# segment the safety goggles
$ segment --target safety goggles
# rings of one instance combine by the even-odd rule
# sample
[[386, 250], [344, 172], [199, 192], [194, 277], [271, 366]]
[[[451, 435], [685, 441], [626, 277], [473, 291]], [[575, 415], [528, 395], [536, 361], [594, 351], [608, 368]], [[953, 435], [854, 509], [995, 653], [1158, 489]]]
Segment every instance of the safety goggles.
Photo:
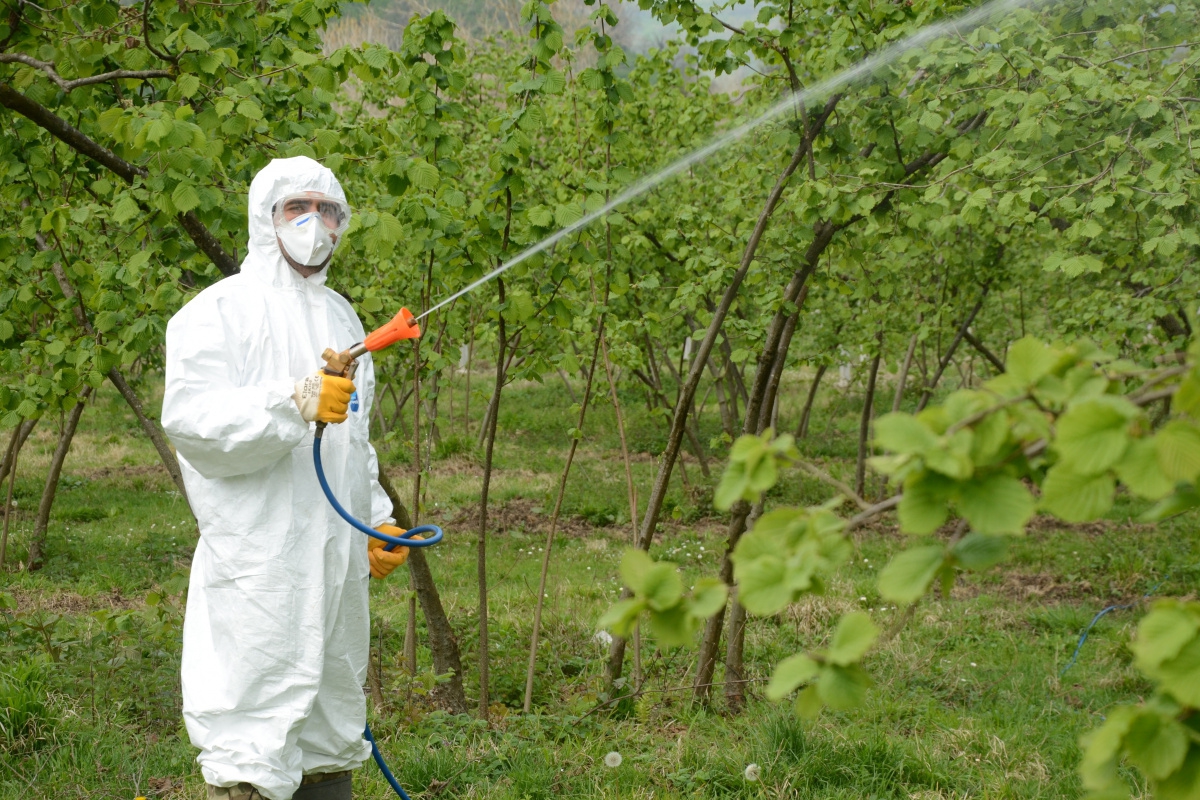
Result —
[[276, 225], [294, 220], [306, 214], [316, 213], [325, 226], [333, 233], [341, 234], [348, 228], [351, 215], [351, 207], [343, 201], [321, 195], [306, 193], [299, 193], [284, 197], [273, 206], [273, 220]]

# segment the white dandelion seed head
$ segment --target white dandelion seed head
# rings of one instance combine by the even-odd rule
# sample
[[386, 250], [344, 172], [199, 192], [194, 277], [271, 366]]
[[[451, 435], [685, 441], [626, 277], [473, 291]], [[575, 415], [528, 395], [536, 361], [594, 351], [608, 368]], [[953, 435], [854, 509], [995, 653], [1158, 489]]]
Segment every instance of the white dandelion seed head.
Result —
[[746, 768], [744, 772], [745, 779], [750, 782], [757, 782], [761, 775], [761, 767], [755, 763], [750, 763]]
[[622, 756], [619, 752], [611, 751], [604, 758], [605, 765], [610, 768], [615, 768], [620, 766], [623, 760]]

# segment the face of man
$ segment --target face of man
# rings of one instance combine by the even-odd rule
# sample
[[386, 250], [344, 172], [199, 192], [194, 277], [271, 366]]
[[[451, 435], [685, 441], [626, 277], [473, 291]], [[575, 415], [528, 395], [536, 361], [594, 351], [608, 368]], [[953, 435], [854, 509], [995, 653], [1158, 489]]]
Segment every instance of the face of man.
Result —
[[[332, 242], [336, 245], [339, 235], [338, 231], [343, 230], [347, 221], [347, 207], [343, 204], [329, 200], [323, 193], [310, 191], [298, 196], [291, 196], [284, 199], [281, 208], [276, 209], [276, 217], [278, 221], [290, 222], [306, 214], [316, 213], [329, 232]], [[281, 254], [291, 267], [305, 278], [318, 273], [327, 266], [332, 254], [322, 263], [312, 266], [301, 263], [292, 257], [277, 236]]]
[[[282, 212], [284, 220], [291, 221], [306, 213], [316, 212], [320, 214], [322, 220], [331, 231], [336, 231], [340, 223], [340, 209], [337, 204], [324, 200], [324, 196], [315, 192], [309, 192], [307, 197], [293, 197], [285, 200]], [[338, 235], [336, 232], [331, 234], [333, 241], [337, 243]]]

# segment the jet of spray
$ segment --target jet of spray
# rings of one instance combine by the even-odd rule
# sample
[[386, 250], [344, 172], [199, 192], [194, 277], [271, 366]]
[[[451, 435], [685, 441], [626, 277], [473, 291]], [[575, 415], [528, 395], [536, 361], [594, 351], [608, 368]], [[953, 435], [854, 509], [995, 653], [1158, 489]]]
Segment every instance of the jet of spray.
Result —
[[522, 251], [487, 274], [417, 316], [414, 322], [424, 318], [537, 254], [546, 251], [560, 241], [631, 200], [643, 195], [679, 173], [688, 169], [743, 138], [751, 132], [796, 107], [826, 100], [829, 96], [870, 76], [878, 70], [894, 63], [910, 52], [922, 49], [937, 40], [949, 35], [961, 36], [1016, 9], [1037, 6], [1047, 0], [992, 0], [968, 12], [928, 25], [842, 71], [809, 87], [788, 94], [757, 117], [743, 123], [625, 188], [600, 207]]

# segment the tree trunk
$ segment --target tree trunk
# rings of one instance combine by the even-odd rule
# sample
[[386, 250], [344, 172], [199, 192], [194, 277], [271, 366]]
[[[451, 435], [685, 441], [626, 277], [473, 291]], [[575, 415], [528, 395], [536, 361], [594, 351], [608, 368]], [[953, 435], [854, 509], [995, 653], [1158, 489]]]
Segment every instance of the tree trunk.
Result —
[[[713, 474], [708, 465], [708, 459], [704, 454], [704, 448], [700, 441], [700, 417], [696, 413], [696, 400], [694, 396], [689, 410], [688, 425], [685, 429], [692, 454], [700, 464], [700, 470], [706, 480], [712, 479]], [[654, 349], [650, 346], [648, 334], [646, 340], [650, 364], [650, 370], [654, 380], [652, 384], [648, 384], [651, 396], [657, 399], [667, 411], [672, 410], [671, 401], [668, 401], [658, 366], [654, 358]], [[664, 360], [677, 386], [683, 386], [683, 381], [679, 379], [679, 374], [671, 363], [671, 359], [668, 357]], [[647, 408], [654, 409], [654, 403], [648, 399]], [[634, 374], [638, 374], [635, 368]]]
[[3, 517], [3, 529], [0, 535], [0, 573], [2, 573], [5, 564], [15, 483], [17, 472], [18, 456], [24, 442], [37, 420], [22, 420], [14, 430], [4, 457], [5, 469], [4, 475], [0, 477], [0, 487], [3, 483], [4, 476], [8, 477], [8, 486]]
[[[537, 658], [537, 649], [552, 550], [569, 474], [580, 438], [572, 436], [561, 478], [544, 550], [534, 612], [523, 702], [523, 713], [531, 713], [532, 697]], [[591, 363], [587, 372], [582, 405], [580, 409], [576, 427], [582, 431], [591, 395], [595, 370], [599, 357], [606, 318], [606, 314], [602, 314], [598, 324], [598, 330]]]
[[469, 437], [471, 424], [470, 415], [471, 383], [471, 374], [473, 366], [473, 361], [475, 337], [475, 328], [473, 316], [470, 319], [470, 329], [466, 370], [464, 409], [464, 427], [465, 435]]
[[[728, 709], [735, 714], [744, 710], [745, 701], [744, 638], [746, 621], [746, 611], [737, 598], [737, 586], [731, 590], [729, 602], [730, 610], [728, 629], [726, 634], [727, 646], [725, 669], [724, 695]], [[754, 523], [762, 515], [764, 508], [764, 501], [760, 499], [753, 508], [747, 527], [752, 528]]]
[[926, 386], [916, 408], [918, 412], [924, 409], [931, 398], [945, 370], [950, 363], [959, 345], [965, 337], [970, 326], [981, 309], [987, 297], [989, 290], [989, 286], [985, 285], [978, 301], [964, 320], [947, 350], [942, 358], [932, 379]]
[[[865, 488], [866, 464], [877, 379], [881, 357], [881, 352], [877, 351], [872, 360], [867, 383], [865, 400], [861, 417], [856, 465], [855, 493], [860, 497], [864, 496]], [[878, 346], [882, 348], [882, 336]]]
[[[688, 410], [692, 404], [700, 378], [734, 300], [751, 265], [764, 232], [790, 178], [802, 161], [811, 139], [807, 136], [800, 144], [770, 193], [748, 241], [739, 265], [714, 312], [681, 390], [675, 409], [667, 444], [647, 505], [637, 546], [643, 550], [648, 550], [657, 526], [672, 470], [682, 442]], [[605, 679], [606, 690], [610, 693], [615, 682], [623, 671], [625, 640], [615, 636], [610, 650]], [[815, 238], [809, 249], [805, 275], [815, 266], [814, 247], [819, 255], [832, 237], [834, 229], [818, 224]], [[824, 118], [831, 114], [837, 100], [835, 96], [826, 106]], [[622, 596], [628, 596], [627, 586]]]
[[[463, 672], [459, 648], [443, 606], [423, 549], [410, 548], [407, 564], [409, 569], [411, 582], [425, 618], [435, 673], [452, 675], [448, 683], [436, 686], [432, 694], [439, 705], [452, 713], [466, 713], [467, 706], [462, 679]], [[414, 526], [408, 510], [387, 475], [380, 469], [379, 482], [392, 503], [392, 510], [398, 526], [407, 530]]]
[[918, 341], [918, 334], [914, 333], [911, 339], [901, 366], [898, 378], [891, 411], [897, 413], [900, 409], [908, 376]]
[[[819, 254], [831, 241], [833, 231], [831, 225], [827, 230], [828, 236], [818, 236], [811, 245], [803, 266], [795, 272], [784, 291], [784, 303], [773, 317], [759, 356], [753, 386], [748, 398], [742, 433], [761, 435], [769, 418], [769, 391], [777, 360], [785, 359], [790, 337], [785, 338], [792, 317], [797, 312], [787, 313], [788, 305], [796, 303], [810, 275], [815, 268]], [[707, 621], [697, 658], [697, 669], [693, 685], [693, 698], [703, 702], [709, 699], [725, 614], [724, 608]], [[746, 528], [751, 509], [750, 504], [742, 499], [733, 506], [727, 529], [727, 541], [719, 576], [730, 587], [733, 582], [732, 553]]]
[[64, 462], [68, 453], [87, 399], [91, 394], [91, 387], [85, 387], [76, 404], [67, 414], [51, 463], [36, 517], [34, 532], [30, 544], [27, 562], [27, 570], [32, 571], [40, 569], [43, 564], [46, 539], [49, 520]]
[[[494, 446], [497, 429], [499, 406], [506, 375], [506, 355], [507, 341], [504, 317], [501, 312], [498, 321], [498, 336], [495, 384], [489, 406], [486, 426], [484, 471], [481, 491], [477, 548], [477, 574], [479, 598], [478, 622], [479, 634], [479, 662], [480, 680], [479, 715], [486, 720], [490, 703], [489, 690], [489, 662], [487, 572], [486, 550], [487, 538], [487, 505], [493, 464]], [[505, 301], [503, 278], [497, 278], [499, 305], [503, 305]]]
[[7, 477], [12, 466], [15, 462], [16, 456], [37, 424], [38, 417], [21, 421], [14, 430], [7, 450], [3, 460], [0, 464], [0, 484]]
[[133, 411], [144, 431], [151, 440], [160, 458], [185, 502], [189, 502], [178, 461], [165, 436], [159, 423], [147, 415], [136, 393], [125, 380], [121, 373], [114, 367], [108, 372], [108, 377]]
[[808, 287], [806, 283], [802, 287], [799, 295], [796, 300], [794, 312], [786, 319], [778, 348], [778, 354], [771, 367], [765, 390], [764, 398], [759, 407], [759, 416], [758, 427], [761, 432], [773, 426], [778, 408], [778, 393], [791, 344], [798, 321], [808, 293]]
[[811, 414], [819, 387], [822, 379], [828, 368], [827, 364], [822, 364], [818, 368], [810, 387], [800, 421], [794, 434], [796, 439], [799, 440], [806, 437], [810, 426]]

